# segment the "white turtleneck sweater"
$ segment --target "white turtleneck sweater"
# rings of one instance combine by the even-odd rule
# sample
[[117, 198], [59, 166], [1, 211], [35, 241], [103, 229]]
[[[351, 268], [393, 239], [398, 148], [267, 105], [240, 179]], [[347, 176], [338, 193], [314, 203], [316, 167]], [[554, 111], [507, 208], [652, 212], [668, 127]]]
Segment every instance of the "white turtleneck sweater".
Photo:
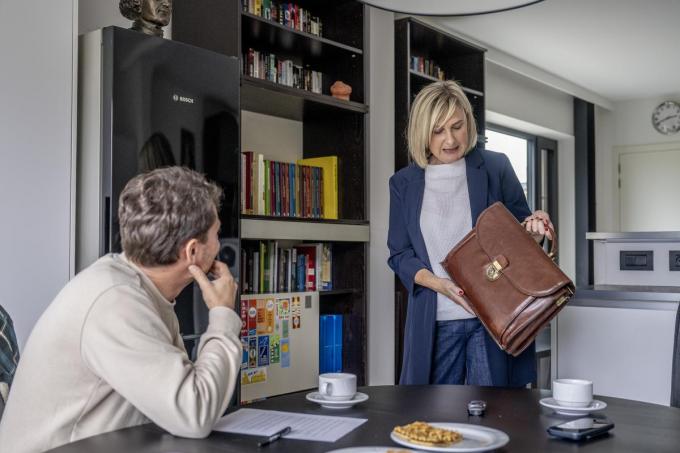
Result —
[[[450, 278], [440, 263], [454, 246], [471, 230], [472, 224], [471, 211], [467, 183], [465, 159], [463, 158], [449, 164], [428, 165], [425, 169], [425, 186], [420, 219], [420, 226], [433, 272], [437, 277]], [[437, 321], [474, 318], [475, 317], [444, 295], [437, 293]]]

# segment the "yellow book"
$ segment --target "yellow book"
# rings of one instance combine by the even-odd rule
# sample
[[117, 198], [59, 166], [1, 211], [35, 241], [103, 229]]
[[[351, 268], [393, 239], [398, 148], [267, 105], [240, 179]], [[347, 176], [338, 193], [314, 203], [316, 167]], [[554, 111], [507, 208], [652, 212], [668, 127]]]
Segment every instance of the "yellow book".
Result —
[[323, 213], [322, 217], [326, 219], [339, 219], [338, 204], [338, 160], [337, 156], [327, 156], [323, 157], [301, 159], [297, 161], [297, 165], [306, 165], [320, 167], [322, 168], [323, 188]]

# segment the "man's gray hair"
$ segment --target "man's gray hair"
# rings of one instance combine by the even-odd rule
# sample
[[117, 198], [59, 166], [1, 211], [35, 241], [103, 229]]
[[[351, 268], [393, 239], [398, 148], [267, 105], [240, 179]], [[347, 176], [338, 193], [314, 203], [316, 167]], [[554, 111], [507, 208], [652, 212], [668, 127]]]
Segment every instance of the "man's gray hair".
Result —
[[147, 267], [172, 264], [179, 258], [180, 248], [188, 241], [196, 237], [201, 243], [207, 240], [207, 233], [216, 220], [223, 194], [221, 188], [206, 179], [202, 174], [183, 167], [166, 167], [138, 175], [129, 181], [120, 195], [118, 213], [122, 246], [127, 257], [134, 262]]
[[142, 8], [142, 0], [119, 0], [119, 9], [122, 15], [126, 18], [130, 20], [135, 20], [141, 16]]

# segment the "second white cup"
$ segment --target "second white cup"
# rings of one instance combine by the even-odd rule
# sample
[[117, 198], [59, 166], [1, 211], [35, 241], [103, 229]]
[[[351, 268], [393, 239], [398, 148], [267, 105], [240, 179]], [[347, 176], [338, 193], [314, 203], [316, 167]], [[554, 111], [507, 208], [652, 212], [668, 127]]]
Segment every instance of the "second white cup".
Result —
[[328, 373], [319, 375], [319, 392], [324, 399], [339, 401], [348, 400], [352, 399], [356, 393], [356, 377], [354, 374], [346, 373]]
[[593, 401], [593, 385], [592, 381], [577, 379], [558, 379], [553, 381], [553, 399], [562, 406], [577, 407], [587, 407]]

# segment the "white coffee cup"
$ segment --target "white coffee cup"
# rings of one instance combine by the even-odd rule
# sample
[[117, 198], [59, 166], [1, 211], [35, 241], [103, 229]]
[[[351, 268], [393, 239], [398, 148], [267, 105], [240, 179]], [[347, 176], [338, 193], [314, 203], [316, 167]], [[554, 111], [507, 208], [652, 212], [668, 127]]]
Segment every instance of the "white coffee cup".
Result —
[[589, 406], [593, 399], [593, 385], [592, 381], [580, 379], [558, 379], [553, 381], [553, 398], [560, 406], [577, 407], [585, 407]]
[[356, 375], [348, 373], [327, 373], [319, 375], [319, 392], [324, 399], [337, 401], [350, 400], [356, 395]]

